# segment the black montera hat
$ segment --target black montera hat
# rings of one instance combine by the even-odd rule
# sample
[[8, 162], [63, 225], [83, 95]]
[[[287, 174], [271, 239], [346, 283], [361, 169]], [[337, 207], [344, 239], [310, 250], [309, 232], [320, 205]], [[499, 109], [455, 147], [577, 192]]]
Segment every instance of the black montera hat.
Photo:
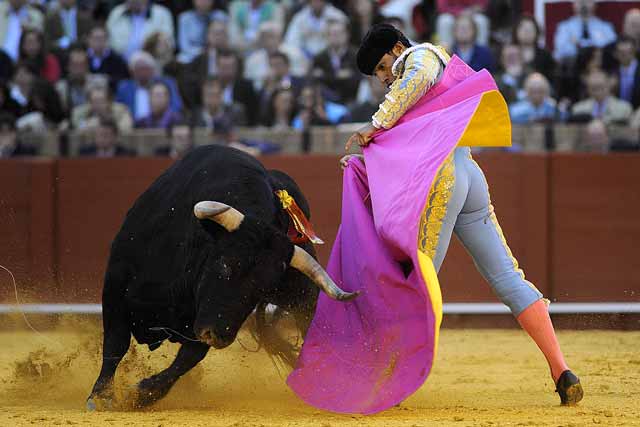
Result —
[[399, 41], [407, 40], [402, 33], [390, 24], [383, 23], [374, 25], [368, 32], [363, 39], [357, 53], [357, 64], [359, 69], [363, 74], [372, 75], [377, 64], [384, 55], [392, 50], [393, 46]]

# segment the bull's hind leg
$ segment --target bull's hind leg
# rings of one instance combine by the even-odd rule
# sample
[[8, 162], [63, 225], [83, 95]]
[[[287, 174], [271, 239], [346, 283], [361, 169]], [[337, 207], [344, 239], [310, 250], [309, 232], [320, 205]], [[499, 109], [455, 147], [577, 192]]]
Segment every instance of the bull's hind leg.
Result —
[[157, 374], [143, 380], [137, 385], [137, 394], [133, 403], [135, 407], [140, 408], [145, 407], [154, 403], [165, 396], [178, 379], [199, 363], [206, 355], [210, 346], [200, 342], [187, 342], [182, 345], [173, 363], [166, 369]]
[[118, 286], [120, 282], [114, 280], [114, 271], [107, 273], [103, 295], [103, 347], [102, 368], [90, 395], [87, 400], [87, 410], [98, 410], [111, 409], [113, 402], [113, 378], [118, 365], [128, 351], [131, 338], [126, 308], [122, 300], [122, 289]]

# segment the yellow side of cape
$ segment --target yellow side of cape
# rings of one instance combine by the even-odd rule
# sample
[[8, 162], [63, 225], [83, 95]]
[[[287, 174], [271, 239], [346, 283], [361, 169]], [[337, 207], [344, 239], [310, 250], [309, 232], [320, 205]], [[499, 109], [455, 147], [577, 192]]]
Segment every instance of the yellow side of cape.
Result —
[[511, 146], [511, 123], [507, 104], [500, 92], [496, 90], [492, 90], [482, 94], [481, 98], [458, 143], [458, 146], [504, 147]]

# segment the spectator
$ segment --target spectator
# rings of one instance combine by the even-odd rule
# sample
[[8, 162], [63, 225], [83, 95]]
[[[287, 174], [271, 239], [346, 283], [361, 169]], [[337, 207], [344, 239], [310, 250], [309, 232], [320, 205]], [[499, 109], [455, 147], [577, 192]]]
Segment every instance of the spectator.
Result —
[[216, 19], [210, 23], [207, 32], [207, 47], [206, 51], [197, 56], [189, 66], [189, 73], [197, 78], [199, 84], [205, 76], [213, 76], [217, 74], [217, 55], [219, 50], [224, 49], [229, 50], [228, 30], [228, 26], [225, 20]]
[[107, 42], [108, 36], [106, 28], [101, 26], [97, 26], [92, 28], [88, 36], [88, 55], [90, 72], [96, 74], [103, 74], [108, 76], [111, 89], [115, 90], [119, 81], [127, 79], [129, 75], [127, 64], [121, 56], [109, 48]]
[[512, 38], [514, 43], [520, 47], [524, 63], [530, 69], [543, 74], [549, 81], [553, 81], [555, 73], [556, 64], [550, 53], [546, 50], [541, 48], [538, 44], [540, 37], [540, 30], [536, 21], [533, 17], [525, 15], [521, 17], [514, 29]]
[[106, 81], [106, 78], [102, 76], [93, 76], [89, 74], [88, 57], [85, 49], [79, 46], [75, 46], [70, 51], [68, 56], [67, 73], [67, 78], [57, 82], [55, 86], [62, 104], [64, 110], [67, 114], [76, 107], [87, 102], [87, 93], [86, 88], [90, 81]]
[[87, 104], [80, 105], [74, 108], [71, 115], [71, 124], [73, 128], [82, 131], [96, 127], [101, 117], [111, 117], [115, 122], [120, 134], [130, 132], [133, 126], [133, 120], [126, 105], [112, 101], [108, 87], [101, 85], [92, 85], [88, 90], [87, 96], [88, 100]]
[[554, 36], [554, 58], [558, 61], [569, 60], [576, 57], [580, 48], [585, 47], [593, 47], [602, 48], [608, 44], [616, 40], [616, 33], [611, 23], [602, 20], [594, 15], [595, 7], [595, 0], [575, 0], [573, 1], [575, 15], [568, 19], [559, 23]]
[[511, 118], [512, 124], [527, 124], [531, 123], [553, 121], [557, 115], [556, 103], [550, 96], [550, 85], [545, 76], [540, 73], [533, 73], [525, 79], [524, 88], [526, 92], [526, 97], [510, 106], [509, 110]]
[[461, 15], [457, 17], [454, 26], [454, 38], [453, 53], [457, 55], [475, 71], [479, 71], [486, 68], [489, 72], [493, 72], [495, 61], [491, 52], [488, 48], [481, 46], [476, 43], [477, 35], [477, 30], [475, 22], [472, 18], [467, 15]]
[[181, 120], [181, 115], [177, 112], [170, 110], [170, 99], [171, 93], [169, 87], [161, 81], [157, 81], [152, 84], [149, 89], [150, 109], [150, 114], [136, 121], [135, 128], [160, 128], [165, 129], [175, 122]]
[[111, 118], [105, 117], [107, 118], [101, 118], [94, 132], [94, 143], [81, 148], [79, 151], [79, 156], [89, 156], [105, 158], [134, 155], [129, 150], [118, 144], [119, 132], [116, 124]]
[[349, 120], [350, 122], [359, 123], [370, 122], [372, 117], [379, 108], [379, 104], [383, 102], [386, 91], [385, 87], [377, 78], [373, 76], [361, 81], [361, 87], [366, 87], [365, 91], [366, 95], [350, 109]]
[[247, 58], [245, 62], [244, 73], [244, 77], [252, 81], [254, 86], [257, 91], [261, 90], [271, 70], [270, 63], [270, 56], [277, 52], [282, 52], [287, 56], [291, 75], [297, 77], [303, 77], [307, 75], [309, 67], [309, 62], [302, 51], [296, 47], [282, 43], [282, 30], [280, 26], [271, 22], [265, 22], [260, 27], [259, 41], [261, 48], [251, 53]]
[[621, 152], [638, 151], [638, 144], [625, 138], [612, 138], [610, 135], [606, 125], [603, 121], [597, 119], [590, 122], [584, 129], [583, 137], [579, 146], [579, 150], [593, 153], [606, 154], [610, 152]]
[[327, 47], [326, 32], [326, 27], [329, 20], [335, 20], [347, 22], [348, 20], [344, 13], [324, 0], [308, 0], [307, 5], [294, 15], [290, 23], [285, 36], [285, 43], [300, 48], [308, 58], [312, 58], [318, 54]]
[[475, 23], [476, 31], [474, 42], [479, 45], [488, 47], [490, 31], [490, 21], [484, 13], [489, 3], [489, 0], [437, 0], [437, 7], [438, 15], [436, 21], [436, 31], [441, 45], [448, 49], [452, 48], [455, 42], [454, 31], [455, 24], [457, 17], [463, 14], [470, 16]]
[[275, 130], [285, 130], [290, 129], [295, 113], [295, 96], [294, 91], [289, 88], [278, 88], [271, 96], [263, 124]]
[[[304, 79], [295, 77], [290, 74], [289, 67], [289, 59], [283, 52], [275, 52], [270, 57], [270, 73], [260, 93], [260, 112], [269, 115], [273, 97], [275, 92], [283, 89], [292, 90], [293, 96], [297, 98], [304, 84]], [[269, 121], [262, 116], [262, 122]]]
[[129, 109], [134, 119], [137, 120], [149, 116], [151, 112], [150, 96], [149, 91], [153, 83], [160, 81], [164, 83], [169, 89], [170, 93], [170, 110], [177, 113], [181, 111], [182, 107], [182, 102], [175, 81], [171, 78], [162, 76], [158, 74], [157, 65], [152, 56], [146, 52], [142, 51], [134, 53], [130, 60], [130, 68], [132, 79], [123, 80], [118, 84], [118, 88], [116, 94], [116, 101], [125, 104]]
[[380, 23], [384, 19], [379, 10], [378, 2], [374, 0], [348, 0], [346, 6], [346, 11], [351, 21], [349, 27], [350, 36], [349, 38], [352, 44], [357, 46], [369, 30], [374, 24]]
[[10, 94], [10, 90], [8, 86], [4, 81], [0, 80], [0, 111], [11, 114], [12, 116], [16, 117], [20, 116], [23, 112], [22, 108]]
[[341, 122], [349, 121], [349, 111], [345, 106], [325, 100], [322, 95], [322, 89], [320, 85], [316, 84], [310, 84], [305, 86], [301, 93], [299, 107], [299, 111], [292, 123], [292, 127], [297, 130], [305, 130], [312, 126], [327, 125], [337, 124]]
[[33, 131], [44, 131], [49, 127], [60, 122], [64, 117], [60, 101], [56, 91], [52, 85], [45, 80], [37, 77], [32, 71], [30, 65], [20, 62], [16, 65], [11, 87], [11, 97], [21, 106], [22, 114], [16, 123], [17, 129], [29, 128]]
[[634, 38], [622, 37], [617, 41], [616, 46], [615, 55], [618, 65], [615, 70], [617, 81], [617, 94], [619, 98], [630, 103], [634, 109], [640, 107], [640, 69], [638, 66], [638, 60], [636, 56], [636, 46]]
[[10, 89], [10, 96], [13, 101], [18, 104], [21, 112], [17, 117], [25, 113], [27, 110], [35, 78], [30, 68], [24, 63], [18, 63], [15, 67]]
[[45, 23], [45, 37], [48, 46], [63, 49], [67, 49], [74, 43], [80, 41], [84, 41], [86, 37], [93, 25], [93, 21], [89, 11], [77, 8], [77, 0], [58, 0], [58, 7], [49, 10]]
[[165, 7], [154, 3], [150, 4], [149, 0], [126, 0], [126, 2], [113, 8], [106, 23], [110, 39], [109, 43], [111, 48], [126, 58], [130, 58], [133, 53], [141, 49], [144, 41], [149, 35], [155, 32], [164, 32], [171, 42], [171, 46], [175, 45], [173, 18], [169, 10]]
[[0, 115], [0, 159], [24, 156], [32, 156], [37, 154], [35, 148], [21, 143], [17, 136], [15, 117], [3, 111]]
[[625, 14], [623, 24], [622, 36], [630, 38], [634, 40], [637, 49], [640, 49], [640, 9], [636, 8], [633, 8], [628, 10]]
[[19, 47], [22, 34], [25, 29], [31, 29], [41, 31], [43, 30], [44, 18], [42, 13], [35, 7], [28, 4], [27, 0], [8, 0], [0, 2], [0, 48], [16, 62], [19, 57]]
[[21, 62], [28, 63], [34, 73], [51, 83], [55, 83], [60, 78], [61, 72], [60, 66], [56, 57], [52, 54], [47, 52], [44, 45], [44, 38], [41, 32], [34, 30], [24, 30], [22, 34], [20, 41], [19, 57]]
[[588, 97], [585, 81], [588, 75], [593, 71], [599, 71], [603, 69], [603, 53], [602, 49], [593, 47], [586, 47], [579, 50], [576, 59], [571, 63], [564, 62], [560, 64], [559, 70], [556, 83], [556, 93], [561, 104], [576, 102]]
[[207, 38], [207, 34], [209, 23], [217, 20], [226, 21], [227, 17], [226, 13], [220, 10], [213, 10], [214, 0], [193, 0], [193, 9], [181, 13], [178, 18], [178, 45], [180, 52], [178, 56], [179, 63], [189, 63], [202, 53], [206, 45]]
[[357, 67], [355, 50], [349, 44], [348, 38], [349, 34], [345, 21], [330, 21], [326, 27], [326, 36], [328, 44], [327, 48], [314, 58], [311, 75], [326, 86], [336, 92], [336, 101], [346, 105], [354, 100], [360, 80], [360, 74]]
[[166, 132], [169, 143], [165, 146], [157, 148], [155, 152], [156, 156], [167, 156], [174, 159], [181, 159], [193, 149], [194, 145], [193, 128], [184, 121], [179, 121], [167, 127]]
[[231, 46], [243, 52], [256, 50], [258, 43], [259, 30], [262, 23], [271, 22], [281, 27], [284, 25], [284, 12], [280, 3], [272, 0], [232, 0], [229, 6], [230, 20], [229, 29]]
[[[632, 39], [635, 43], [636, 50], [634, 56], [638, 57], [640, 53], [638, 50], [640, 49], [640, 9], [633, 8], [626, 11], [624, 16], [622, 32], [619, 36], [621, 38]], [[616, 58], [616, 47], [617, 43], [615, 41], [605, 46], [603, 54], [603, 68], [609, 72], [615, 72], [619, 65], [619, 64]]]
[[528, 74], [525, 68], [521, 50], [518, 45], [512, 44], [507, 44], [502, 48], [501, 57], [501, 70], [496, 77], [496, 82], [500, 91], [509, 105], [522, 99], [525, 95], [524, 90], [524, 82]]
[[182, 71], [181, 66], [175, 59], [174, 50], [169, 39], [168, 38], [165, 33], [157, 32], [150, 35], [145, 41], [142, 49], [152, 55], [161, 71], [161, 74], [177, 79], [180, 77]]
[[633, 113], [629, 123], [630, 128], [637, 132], [640, 132], [640, 108], [638, 108]]
[[218, 50], [229, 50], [228, 31], [228, 26], [226, 20], [216, 19], [209, 24], [207, 32], [207, 43], [206, 50], [196, 57], [191, 63], [186, 66], [182, 76], [180, 85], [183, 92], [187, 108], [191, 109], [196, 108], [200, 101], [201, 88], [203, 82], [207, 76], [217, 76], [217, 62]]
[[221, 129], [235, 125], [240, 126], [246, 125], [246, 117], [243, 105], [236, 103], [229, 105], [225, 105], [223, 101], [223, 88], [221, 83], [216, 77], [210, 77], [202, 84], [202, 106], [194, 111], [193, 122], [196, 127], [205, 127], [215, 132]]
[[9, 81], [13, 73], [13, 62], [12, 58], [8, 55], [0, 48], [0, 81], [5, 81], [3, 82]]
[[629, 103], [611, 95], [611, 83], [608, 76], [602, 71], [592, 71], [587, 78], [587, 87], [589, 98], [574, 105], [571, 111], [573, 121], [582, 121], [594, 119], [600, 119], [606, 124], [616, 123], [626, 125], [632, 113], [632, 108]]
[[218, 51], [217, 62], [218, 78], [223, 88], [223, 103], [228, 106], [232, 106], [235, 102], [243, 105], [247, 118], [248, 125], [254, 125], [257, 119], [258, 107], [257, 98], [251, 82], [241, 77], [242, 75], [239, 64], [239, 59], [233, 51], [228, 50]]

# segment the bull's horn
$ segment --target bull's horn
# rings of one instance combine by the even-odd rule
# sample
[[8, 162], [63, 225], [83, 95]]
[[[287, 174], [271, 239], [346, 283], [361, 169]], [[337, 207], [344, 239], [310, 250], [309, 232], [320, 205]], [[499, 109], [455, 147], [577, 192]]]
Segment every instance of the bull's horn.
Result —
[[199, 219], [208, 219], [216, 222], [230, 232], [237, 230], [244, 219], [244, 215], [236, 209], [225, 204], [213, 201], [200, 201], [194, 207], [194, 215]]
[[303, 249], [295, 245], [293, 256], [289, 265], [298, 270], [309, 278], [323, 291], [330, 297], [335, 300], [342, 301], [348, 301], [353, 299], [360, 295], [358, 291], [352, 293], [344, 291], [338, 287], [315, 259]]

